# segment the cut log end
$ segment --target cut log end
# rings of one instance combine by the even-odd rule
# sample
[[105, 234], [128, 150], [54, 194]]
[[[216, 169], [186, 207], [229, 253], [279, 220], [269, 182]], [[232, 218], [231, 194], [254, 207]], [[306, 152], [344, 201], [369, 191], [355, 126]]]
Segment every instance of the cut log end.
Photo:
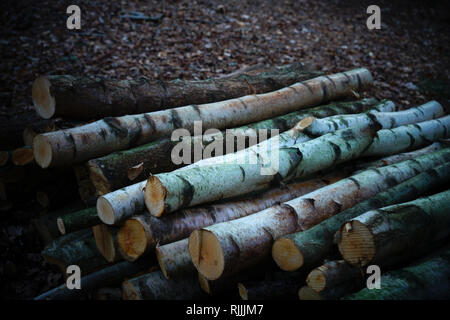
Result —
[[62, 235], [65, 235], [66, 233], [64, 222], [62, 218], [58, 217], [57, 220], [57, 225], [58, 229]]
[[147, 181], [144, 193], [145, 203], [147, 208], [151, 214], [158, 217], [161, 216], [164, 211], [165, 200], [167, 191], [163, 184], [161, 182], [159, 178], [155, 176], [150, 176]]
[[302, 131], [309, 127], [314, 122], [316, 118], [312, 116], [311, 116], [304, 118], [296, 124], [295, 129], [295, 131]]
[[142, 300], [142, 297], [138, 289], [138, 288], [135, 287], [132, 282], [128, 281], [124, 281], [122, 284], [122, 289], [123, 299], [126, 300]]
[[91, 160], [87, 162], [87, 166], [89, 170], [89, 177], [99, 194], [102, 195], [109, 193], [113, 191], [111, 186], [108, 180], [105, 176], [101, 168], [95, 163], [96, 162]]
[[339, 250], [343, 257], [349, 264], [362, 267], [368, 265], [374, 257], [375, 253], [375, 245], [372, 233], [364, 224], [356, 220], [353, 220], [342, 225], [340, 232], [340, 237], [338, 243]]
[[52, 147], [50, 143], [45, 136], [41, 135], [37, 135], [33, 140], [33, 150], [34, 158], [36, 162], [39, 166], [43, 168], [47, 168], [51, 164], [52, 158]]
[[294, 271], [300, 268], [303, 264], [304, 260], [303, 256], [301, 252], [292, 240], [287, 238], [283, 238], [278, 240], [273, 244], [272, 251], [272, 256], [275, 261], [279, 267], [283, 270], [288, 271]]
[[34, 81], [32, 87], [32, 98], [34, 106], [39, 116], [45, 119], [49, 119], [54, 115], [55, 111], [55, 98], [51, 95], [50, 90], [51, 83], [45, 76], [41, 76]]
[[119, 245], [122, 255], [125, 259], [130, 261], [134, 261], [144, 254], [147, 248], [147, 238], [145, 230], [141, 223], [135, 219], [128, 219], [124, 224], [119, 231], [117, 235], [117, 241]]
[[109, 262], [115, 261], [116, 257], [116, 252], [114, 242], [114, 237], [108, 226], [102, 224], [92, 227], [93, 234], [94, 236], [95, 242], [99, 251], [105, 259]]
[[238, 283], [238, 291], [240, 296], [242, 300], [248, 300], [248, 292], [246, 288], [243, 283]]
[[299, 289], [298, 294], [300, 300], [322, 300], [319, 293], [307, 286], [303, 286], [303, 287]]
[[202, 274], [198, 273], [198, 278], [201, 289], [208, 294], [211, 294], [211, 289], [208, 281]]
[[221, 276], [224, 270], [224, 254], [219, 240], [212, 232], [203, 229], [201, 230], [196, 230], [192, 232], [189, 238], [189, 243], [188, 247], [192, 262], [199, 272], [208, 280], [216, 280]]
[[116, 220], [114, 209], [106, 198], [102, 197], [97, 198], [96, 206], [97, 212], [99, 217], [102, 222], [108, 225], [112, 225], [115, 224]]
[[157, 246], [155, 250], [156, 254], [157, 261], [160, 268], [165, 278], [168, 279], [170, 278], [165, 267], [165, 263], [163, 257], [163, 255], [161, 251], [158, 246]]
[[315, 269], [311, 271], [307, 277], [306, 282], [308, 286], [312, 289], [317, 292], [321, 292], [326, 286], [326, 277], [324, 273], [320, 270], [319, 269]]

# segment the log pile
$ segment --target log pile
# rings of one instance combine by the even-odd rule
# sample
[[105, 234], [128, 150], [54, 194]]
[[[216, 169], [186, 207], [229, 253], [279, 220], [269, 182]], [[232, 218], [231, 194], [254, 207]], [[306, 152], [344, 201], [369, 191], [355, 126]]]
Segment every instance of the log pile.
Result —
[[[45, 213], [35, 219], [35, 224], [47, 244], [42, 253], [45, 260], [60, 267], [65, 277], [68, 265], [80, 266], [82, 290], [71, 290], [64, 284], [41, 295], [35, 299], [117, 298], [120, 291], [122, 299], [209, 299], [213, 297], [240, 297], [245, 300], [290, 298], [301, 299], [373, 299], [446, 298], [449, 292], [448, 241], [450, 234], [450, 194], [447, 189], [450, 178], [450, 117], [438, 102], [432, 101], [411, 108], [401, 108], [390, 101], [359, 97], [373, 82], [371, 73], [364, 68], [326, 75], [310, 70], [300, 63], [285, 66], [249, 68], [224, 77], [200, 81], [173, 81], [166, 83], [151, 80], [113, 81], [64, 75], [40, 77], [33, 84], [32, 97], [37, 113], [45, 119], [24, 131], [24, 148], [0, 152], [0, 199], [3, 205], [15, 201], [19, 193], [32, 194]], [[382, 269], [381, 289], [366, 289], [372, 264]], [[443, 288], [432, 292], [423, 286], [421, 277], [440, 282]], [[401, 282], [408, 282], [412, 290], [406, 290]]]

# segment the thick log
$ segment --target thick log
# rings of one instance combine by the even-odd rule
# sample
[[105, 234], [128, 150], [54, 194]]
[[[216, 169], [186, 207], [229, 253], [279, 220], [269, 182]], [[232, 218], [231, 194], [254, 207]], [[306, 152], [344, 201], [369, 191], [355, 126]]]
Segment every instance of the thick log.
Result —
[[262, 210], [272, 206], [277, 203], [287, 201], [337, 181], [349, 175], [352, 168], [347, 168], [337, 173], [332, 173], [320, 178], [287, 184], [282, 187], [274, 187], [255, 196], [242, 198], [232, 201], [218, 203], [204, 206], [181, 210], [172, 214], [158, 218], [151, 215], [147, 212], [138, 216], [135, 216], [130, 219], [126, 220], [118, 235], [118, 242], [125, 259], [132, 261], [145, 254], [153, 251], [157, 244], [162, 245], [183, 239], [188, 237], [192, 231], [218, 223], [231, 220], [237, 219]]
[[101, 222], [97, 214], [95, 207], [92, 207], [57, 217], [57, 223], [58, 229], [62, 235], [70, 233], [77, 231], [100, 224]]
[[[179, 142], [167, 138], [163, 138], [148, 144], [124, 151], [116, 152], [106, 156], [88, 161], [87, 165], [89, 169], [91, 181], [102, 195], [129, 185], [133, 183], [128, 177], [129, 169], [137, 165], [141, 165], [141, 172], [134, 178], [140, 180], [153, 174], [172, 171], [184, 165], [174, 163], [171, 158], [172, 150]], [[381, 111], [392, 111], [396, 107], [389, 101], [384, 101], [378, 104], [377, 99], [365, 99], [360, 101], [338, 102], [291, 113], [274, 118], [254, 123], [233, 129], [227, 129], [225, 136], [224, 132], [182, 139], [184, 143], [191, 145], [184, 150], [191, 150], [192, 152], [196, 149], [195, 145], [200, 145], [203, 151], [209, 145], [218, 143], [225, 144], [226, 138], [234, 135], [238, 136], [243, 133], [248, 137], [243, 145], [235, 143], [233, 151], [239, 151], [241, 147], [248, 147], [269, 137], [266, 133], [261, 135], [262, 129], [279, 129], [281, 133], [293, 127], [296, 123], [305, 118], [311, 116], [321, 118], [338, 114], [355, 113], [363, 112], [369, 108]], [[227, 153], [226, 146], [222, 146], [222, 150]], [[196, 160], [192, 154], [190, 158]], [[209, 157], [208, 153], [203, 156]]]
[[214, 128], [220, 130], [262, 120], [301, 109], [317, 105], [349, 95], [354, 91], [360, 91], [372, 83], [371, 73], [366, 69], [357, 69], [348, 72], [319, 77], [294, 84], [274, 92], [256, 95], [250, 95], [240, 98], [202, 105], [193, 105], [167, 110], [113, 118], [109, 117], [80, 127], [38, 135], [34, 138], [33, 147], [36, 162], [43, 168], [51, 166], [66, 165], [87, 160], [154, 141], [162, 137], [168, 137], [176, 128], [183, 128], [192, 134], [195, 121], [202, 121], [202, 126], [204, 130]]
[[81, 289], [78, 290], [68, 289], [65, 283], [34, 298], [34, 300], [71, 300], [81, 298], [95, 290], [102, 287], [120, 284], [124, 278], [128, 278], [145, 271], [150, 272], [154, 267], [154, 261], [150, 259], [145, 259], [133, 263], [125, 261], [107, 267], [87, 275], [81, 277], [80, 282]]
[[[156, 216], [172, 212], [182, 207], [186, 207], [229, 197], [246, 192], [254, 191], [275, 179], [284, 181], [311, 173], [319, 166], [321, 161], [330, 160], [340, 146], [340, 151], [345, 148], [341, 141], [328, 141], [333, 133], [329, 133], [316, 139], [289, 147], [283, 142], [280, 147], [277, 139], [273, 138], [266, 141], [272, 148], [266, 147], [259, 152], [247, 151], [246, 156], [253, 157], [254, 161], [246, 161], [246, 158], [238, 158], [237, 165], [232, 165], [228, 162], [221, 166], [215, 165], [203, 165], [207, 160], [216, 161], [216, 158], [207, 159], [203, 160], [201, 168], [195, 167], [184, 170], [150, 176], [146, 184], [144, 196], [146, 206], [150, 213]], [[417, 148], [444, 137], [450, 132], [450, 115], [439, 119], [426, 121], [393, 129], [380, 130], [367, 148], [359, 151], [352, 149], [353, 154], [349, 159], [360, 156], [391, 155], [395, 149], [395, 153]], [[378, 127], [378, 122], [370, 120], [361, 128]], [[409, 144], [405, 147], [400, 140], [404, 136], [408, 137]], [[265, 163], [273, 166], [275, 162], [278, 168], [264, 167]], [[369, 135], [359, 135], [358, 138], [369, 138]], [[297, 147], [296, 156], [290, 152]], [[314, 145], [314, 152], [306, 150]], [[274, 168], [274, 175], [268, 172]], [[282, 139], [284, 135], [275, 137]], [[332, 166], [333, 162], [329, 162], [328, 166]], [[326, 165], [318, 170], [326, 169]], [[236, 154], [230, 156], [237, 158]], [[352, 129], [354, 134], [357, 129]], [[313, 161], [306, 165], [314, 157]], [[265, 174], [260, 170], [266, 170]], [[318, 155], [323, 156], [317, 159]], [[349, 132], [348, 137], [352, 136]]]
[[179, 80], [164, 82], [142, 78], [135, 80], [106, 80], [98, 78], [77, 77], [68, 75], [43, 76], [36, 79], [33, 84], [32, 93], [34, 106], [39, 115], [47, 120], [56, 114], [67, 118], [86, 119], [97, 119], [109, 116], [117, 116], [155, 111], [177, 107], [189, 104], [200, 104], [231, 99], [250, 94], [269, 92], [319, 75], [319, 72], [307, 71], [302, 63], [295, 63], [278, 67], [266, 68], [228, 77], [196, 81], [187, 81]]
[[335, 300], [351, 293], [359, 291], [365, 284], [364, 270], [350, 265], [343, 260], [339, 260], [335, 261], [330, 261], [312, 270], [308, 275], [306, 279], [306, 283], [311, 289], [319, 294], [322, 300], [326, 299], [329, 300]]
[[85, 229], [80, 231], [65, 235], [51, 242], [42, 252], [42, 256], [46, 262], [57, 265], [60, 269], [63, 275], [67, 275], [66, 270], [69, 265], [79, 265], [82, 274], [87, 274], [106, 266], [108, 263], [98, 251], [91, 229]]
[[450, 250], [447, 248], [412, 265], [401, 269], [385, 273], [381, 275], [381, 289], [378, 290], [374, 289], [370, 290], [365, 288], [358, 292], [350, 295], [344, 298], [346, 300], [407, 300], [450, 299], [450, 278], [448, 272], [450, 269]]
[[117, 239], [118, 228], [109, 226], [102, 224], [98, 224], [100, 225], [93, 226], [92, 229], [93, 234], [97, 248], [101, 255], [109, 262], [116, 262], [122, 260], [122, 256], [119, 253]]
[[24, 145], [31, 146], [33, 142], [34, 137], [39, 134], [50, 132], [58, 130], [61, 130], [74, 127], [83, 123], [79, 122], [73, 122], [61, 119], [60, 117], [55, 119], [41, 119], [37, 121], [30, 122], [23, 131], [23, 137]]
[[404, 203], [381, 208], [381, 209], [369, 211], [343, 224], [339, 230], [338, 245], [339, 251], [347, 262], [353, 265], [362, 267], [371, 264], [376, 264], [380, 266], [390, 266], [407, 261], [428, 250], [437, 242], [450, 235], [450, 190], [430, 196]]
[[[217, 279], [257, 264], [266, 259], [270, 254], [273, 241], [287, 234], [305, 230], [334, 215], [353, 206], [358, 203], [423, 171], [448, 161], [450, 154], [450, 149], [445, 149], [435, 153], [389, 166], [368, 170], [297, 198], [240, 219], [221, 223], [195, 231], [189, 236], [189, 251], [192, 261], [199, 272], [208, 279]], [[284, 251], [280, 250], [282, 256]]]
[[[187, 207], [260, 190], [269, 185], [281, 181], [285, 182], [312, 174], [321, 170], [326, 170], [337, 164], [357, 158], [371, 145], [376, 128], [365, 128], [363, 129], [346, 129], [337, 131], [306, 142], [280, 148], [273, 146], [268, 150], [262, 150], [253, 156], [256, 164], [248, 163], [249, 161], [240, 161], [236, 164], [229, 163], [205, 166], [151, 176], [146, 183], [144, 196], [147, 209], [153, 216], [160, 216], [174, 211], [183, 207]], [[276, 141], [271, 141], [272, 146]]]
[[123, 282], [122, 288], [125, 301], [126, 300], [190, 300], [203, 298], [207, 296], [200, 287], [197, 276], [186, 277], [174, 280], [170, 279], [166, 279], [160, 271], [155, 271]]
[[413, 200], [425, 193], [443, 186], [450, 180], [450, 163], [448, 162], [441, 165], [421, 173], [385, 191], [379, 193], [373, 197], [356, 205], [353, 207], [325, 220], [317, 225], [305, 231], [287, 235], [275, 241], [272, 250], [272, 254], [276, 262], [281, 269], [288, 271], [293, 271], [300, 268], [308, 270], [315, 266], [320, 264], [333, 249], [334, 243], [333, 244], [334, 236], [344, 222], [356, 217], [361, 214], [368, 211], [390, 205]]

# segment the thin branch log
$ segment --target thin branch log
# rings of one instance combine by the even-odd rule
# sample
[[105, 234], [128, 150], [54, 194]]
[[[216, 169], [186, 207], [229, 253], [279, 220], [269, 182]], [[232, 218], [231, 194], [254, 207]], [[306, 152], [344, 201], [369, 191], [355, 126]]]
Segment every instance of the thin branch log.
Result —
[[61, 216], [57, 217], [57, 222], [58, 228], [62, 235], [70, 233], [83, 229], [97, 225], [101, 223], [100, 219], [98, 217], [95, 207], [89, 208], [82, 210], [74, 212]]

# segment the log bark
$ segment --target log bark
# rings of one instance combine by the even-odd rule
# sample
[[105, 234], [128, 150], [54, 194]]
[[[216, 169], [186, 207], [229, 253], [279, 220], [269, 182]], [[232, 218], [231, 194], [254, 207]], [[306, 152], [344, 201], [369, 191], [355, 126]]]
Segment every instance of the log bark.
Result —
[[65, 235], [53, 241], [42, 251], [42, 255], [45, 261], [51, 264], [55, 264], [60, 268], [63, 275], [67, 275], [66, 270], [69, 265], [79, 265], [82, 274], [87, 274], [106, 266], [108, 263], [99, 252], [96, 246], [92, 231], [88, 229], [85, 229], [80, 231]]
[[100, 225], [93, 226], [92, 229], [93, 234], [97, 248], [101, 255], [109, 262], [116, 262], [122, 260], [122, 256], [119, 253], [117, 239], [118, 228], [109, 226], [102, 224], [98, 224]]
[[436, 242], [445, 238], [450, 234], [450, 201], [450, 190], [430, 196], [404, 203], [381, 208], [381, 209], [369, 211], [343, 224], [339, 231], [338, 248], [344, 259], [349, 263], [356, 266], [365, 266], [371, 264], [376, 264], [380, 266], [391, 266], [397, 263], [404, 262], [432, 247]]
[[80, 281], [81, 289], [78, 290], [68, 289], [65, 283], [34, 298], [34, 300], [70, 300], [82, 298], [96, 289], [106, 286], [110, 286], [120, 284], [124, 278], [128, 278], [144, 271], [150, 272], [154, 267], [154, 261], [150, 259], [145, 259], [133, 263], [125, 261], [113, 265], [87, 275], [81, 277]]
[[125, 300], [190, 300], [203, 298], [207, 296], [200, 287], [197, 277], [193, 276], [174, 280], [166, 279], [160, 271], [155, 271], [123, 282], [123, 292]]
[[343, 260], [337, 260], [328, 262], [312, 270], [308, 275], [306, 279], [306, 283], [311, 289], [319, 294], [322, 300], [335, 300], [351, 293], [356, 292], [363, 288], [365, 284], [364, 270], [350, 265]]
[[333, 116], [322, 119], [316, 119], [307, 126], [304, 131], [315, 136], [318, 136], [333, 132], [340, 129], [359, 126], [368, 126], [374, 122], [379, 124], [380, 128], [386, 129], [390, 129], [409, 124], [421, 122], [438, 118], [444, 116], [445, 114], [444, 108], [436, 101], [431, 101], [420, 106], [397, 112], [369, 112], [356, 115], [341, 115]]
[[93, 208], [89, 208], [74, 212], [61, 216], [57, 217], [57, 221], [58, 229], [62, 235], [70, 233], [77, 231], [100, 224], [101, 222], [97, 214], [95, 207], [91, 207]]
[[151, 215], [147, 212], [138, 216], [133, 217], [125, 222], [118, 235], [118, 242], [125, 259], [132, 261], [145, 254], [153, 251], [157, 244], [163, 245], [186, 238], [196, 229], [222, 222], [237, 219], [262, 210], [272, 206], [277, 203], [287, 201], [337, 181], [348, 176], [352, 172], [350, 168], [341, 170], [339, 173], [332, 173], [320, 178], [288, 184], [281, 187], [276, 187], [265, 191], [257, 196], [241, 198], [233, 201], [223, 202], [204, 206], [181, 210], [172, 214], [158, 218]]
[[[376, 169], [370, 169], [346, 179], [341, 180], [335, 183], [300, 197], [240, 219], [217, 224], [209, 227], [194, 231], [189, 238], [189, 251], [192, 261], [199, 272], [208, 279], [214, 280], [257, 264], [266, 259], [269, 254], [274, 240], [291, 233], [306, 230], [343, 210], [347, 209], [364, 200], [425, 170], [447, 162], [450, 155], [450, 150], [445, 149], [435, 153], [389, 166]], [[282, 256], [285, 250], [280, 250]]]
[[320, 75], [320, 72], [307, 71], [302, 63], [295, 63], [279, 67], [265, 68], [248, 73], [243, 73], [235, 76], [197, 81], [187, 81], [179, 80], [164, 82], [142, 78], [138, 80], [107, 80], [96, 78], [78, 77], [67, 75], [41, 76], [34, 81], [32, 93], [34, 106], [40, 116], [47, 119], [57, 114], [66, 118], [85, 119], [97, 119], [109, 116], [117, 116], [155, 111], [177, 107], [189, 104], [201, 104], [225, 100], [251, 94], [268, 92]]
[[370, 146], [376, 128], [365, 128], [363, 129], [346, 129], [337, 131], [306, 142], [283, 147], [273, 146], [277, 140], [270, 142], [271, 148], [258, 152], [254, 159], [256, 164], [248, 163], [252, 161], [240, 161], [236, 164], [229, 163], [204, 166], [152, 176], [147, 181], [144, 194], [146, 207], [151, 214], [158, 217], [183, 207], [187, 207], [260, 190], [269, 185], [281, 181], [285, 182], [312, 174], [321, 170], [329, 169], [335, 165], [358, 157]]
[[49, 132], [71, 128], [84, 124], [85, 123], [73, 121], [69, 121], [59, 118], [53, 119], [40, 119], [37, 121], [30, 121], [27, 125], [23, 131], [23, 137], [24, 145], [28, 146], [32, 146], [33, 140], [36, 135]]
[[287, 235], [275, 241], [272, 251], [273, 256], [277, 264], [282, 270], [291, 271], [297, 270], [300, 268], [308, 270], [315, 266], [320, 264], [333, 249], [334, 243], [333, 244], [334, 236], [344, 222], [356, 217], [364, 212], [390, 205], [413, 200], [425, 193], [443, 186], [450, 180], [450, 163], [447, 162], [441, 165], [423, 172], [385, 191], [383, 191], [371, 198], [358, 204], [353, 207], [325, 220], [317, 225], [305, 231]]
[[[116, 152], [100, 158], [89, 160], [87, 164], [91, 180], [101, 195], [105, 194], [129, 185], [133, 183], [128, 176], [129, 169], [139, 164], [143, 164], [140, 174], [134, 178], [140, 180], [153, 174], [172, 171], [185, 165], [173, 163], [171, 156], [172, 150], [179, 142], [167, 138], [163, 138], [148, 144], [125, 151]], [[370, 108], [381, 111], [394, 111], [395, 105], [389, 101], [378, 103], [376, 99], [365, 99], [360, 101], [338, 102], [291, 113], [274, 118], [254, 123], [233, 129], [227, 129], [226, 133], [231, 136], [240, 134], [244, 132], [249, 137], [244, 145], [235, 144], [233, 150], [238, 151], [240, 147], [248, 147], [267, 138], [258, 130], [265, 129], [279, 129], [281, 133], [293, 127], [296, 123], [305, 118], [311, 116], [321, 118], [339, 114], [362, 112]], [[208, 144], [217, 143], [226, 144], [224, 132], [219, 133], [192, 137], [182, 142], [190, 145], [190, 149], [193, 153], [195, 144], [201, 145], [203, 151]], [[226, 153], [226, 145], [221, 147]], [[192, 154], [190, 158], [196, 160]]]
[[351, 71], [327, 76], [323, 76], [301, 82], [270, 93], [255, 95], [208, 104], [186, 106], [168, 110], [124, 116], [115, 118], [109, 117], [80, 127], [48, 133], [36, 136], [33, 143], [33, 148], [36, 162], [43, 168], [60, 165], [66, 165], [87, 160], [105, 155], [115, 151], [127, 149], [150, 142], [162, 137], [168, 137], [176, 128], [184, 128], [192, 134], [195, 121], [202, 121], [202, 127], [206, 129], [215, 128], [220, 130], [270, 118], [300, 109], [317, 105], [349, 95], [354, 91], [362, 90], [373, 82], [370, 72], [366, 69], [357, 69]]
[[450, 250], [447, 248], [412, 265], [401, 269], [382, 274], [381, 279], [381, 289], [379, 290], [365, 288], [358, 292], [350, 295], [344, 298], [346, 300], [407, 300], [450, 299], [450, 278], [447, 271], [450, 270]]

